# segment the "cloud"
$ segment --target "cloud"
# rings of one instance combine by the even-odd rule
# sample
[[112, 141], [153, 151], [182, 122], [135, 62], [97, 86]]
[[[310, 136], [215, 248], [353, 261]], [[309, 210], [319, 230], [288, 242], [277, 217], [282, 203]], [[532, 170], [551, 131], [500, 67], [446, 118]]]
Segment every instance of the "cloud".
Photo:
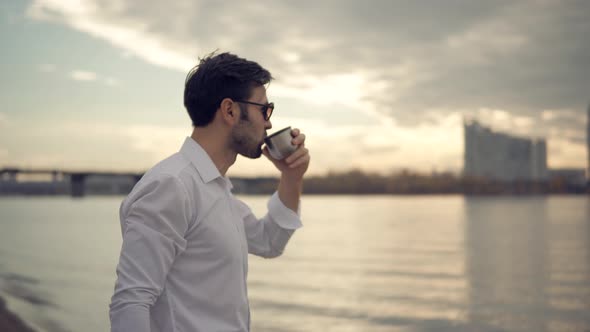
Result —
[[5, 113], [0, 112], [0, 128], [3, 128], [9, 126], [11, 122], [10, 121], [8, 117]]
[[369, 6], [354, 1], [292, 2], [288, 1], [254, 4], [250, 1], [223, 2], [183, 0], [172, 3], [99, 0], [91, 1], [37, 0], [28, 8], [28, 15], [35, 19], [61, 23], [103, 40], [151, 63], [185, 72], [194, 64], [196, 57], [214, 49], [230, 50], [259, 61], [276, 73], [281, 94], [307, 96], [319, 102], [332, 102], [338, 94], [358, 103], [366, 100], [375, 109], [407, 125], [415, 125], [424, 119], [425, 110], [432, 108], [459, 109], [499, 108], [515, 112], [530, 113], [549, 108], [576, 110], [587, 102], [590, 68], [585, 64], [590, 55], [590, 45], [583, 42], [590, 31], [590, 22], [585, 15], [590, 9], [590, 3], [582, 1], [559, 2], [547, 1], [435, 2], [375, 1]]
[[552, 168], [567, 168], [576, 167], [581, 169], [587, 167], [585, 158], [587, 153], [584, 145], [580, 144], [576, 145], [571, 143], [571, 139], [565, 139], [561, 137], [561, 133], [557, 133], [548, 143], [548, 165]]
[[70, 72], [69, 77], [75, 81], [88, 82], [98, 82], [108, 86], [114, 87], [119, 85], [119, 81], [117, 79], [110, 77], [104, 77], [96, 73], [91, 71], [79, 70], [75, 70]]
[[583, 113], [570, 110], [543, 110], [541, 113], [541, 117], [543, 121], [549, 122], [557, 126], [570, 128], [582, 125], [588, 121], [587, 115]]
[[[153, 64], [185, 73], [196, 63], [196, 57], [216, 49], [227, 50], [257, 61], [269, 68], [277, 79], [272, 86], [272, 93], [278, 97], [295, 98], [323, 107], [337, 108], [346, 105], [381, 118], [384, 124], [374, 132], [390, 139], [408, 134], [403, 143], [380, 143], [364, 147], [368, 151], [390, 146], [387, 156], [406, 153], [417, 158], [417, 163], [429, 163], [417, 148], [411, 151], [404, 144], [420, 144], [411, 135], [420, 135], [445, 141], [444, 130], [455, 130], [453, 141], [457, 146], [443, 155], [431, 147], [441, 145], [427, 137], [431, 145], [424, 148], [440, 160], [460, 157], [461, 116], [477, 116], [495, 128], [524, 136], [539, 136], [554, 140], [558, 132], [564, 135], [553, 146], [572, 144], [572, 149], [580, 149], [580, 139], [585, 131], [583, 122], [590, 84], [590, 43], [585, 42], [590, 32], [590, 2], [584, 1], [447, 1], [416, 2], [381, 0], [367, 4], [352, 0], [315, 2], [310, 0], [261, 2], [243, 1], [207, 1], [179, 0], [174, 2], [118, 0], [34, 0], [26, 12], [29, 18], [65, 25], [111, 44], [126, 54]], [[359, 132], [367, 126], [338, 130]], [[335, 149], [342, 157], [347, 151]], [[324, 143], [335, 143], [325, 136]]]
[[[190, 134], [190, 126], [186, 127], [161, 126], [157, 125], [129, 125], [105, 123], [93, 123], [67, 120], [50, 124], [33, 124], [33, 130], [24, 132], [16, 126], [10, 127], [8, 131], [0, 132], [0, 136], [13, 137], [14, 141], [9, 141], [0, 148], [6, 148], [11, 152], [11, 156], [20, 166], [45, 167], [51, 167], [75, 170], [116, 170], [143, 171], [154, 165], [155, 163], [177, 151], [182, 143], [184, 136]], [[43, 139], [43, 145], [36, 144]]]
[[0, 147], [0, 168], [10, 166], [9, 155], [9, 151], [6, 149], [2, 147]]
[[[112, 77], [104, 77], [100, 75], [95, 72], [86, 70], [73, 70], [69, 72], [69, 77], [75, 81], [88, 82], [93, 82], [97, 81], [108, 86], [114, 87], [119, 85], [119, 81]], [[57, 71], [57, 66], [54, 64], [39, 64], [39, 70], [44, 73], [53, 73]]]
[[376, 154], [374, 155], [379, 155], [390, 154], [399, 151], [400, 147], [398, 145], [392, 144], [386, 144], [384, 145], [375, 145], [373, 146], [369, 145], [364, 147], [363, 149], [364, 153], [370, 154], [371, 155]]
[[[176, 69], [187, 70], [193, 61], [191, 57], [187, 57], [180, 52], [167, 49], [167, 45], [178, 43], [177, 38], [172, 38], [168, 42], [166, 33], [168, 28], [163, 24], [157, 27], [153, 26], [152, 18], [159, 16], [162, 20], [166, 12], [173, 14], [166, 10], [164, 4], [153, 3], [145, 8], [144, 16], [135, 17], [131, 11], [138, 4], [131, 2], [107, 1], [37, 0], [32, 3], [27, 11], [28, 16], [38, 20], [63, 23], [77, 30], [83, 31], [94, 37], [106, 40], [116, 47], [128, 50], [151, 63], [158, 65]], [[180, 11], [165, 18], [172, 27], [184, 22], [168, 19], [177, 15], [185, 16]], [[175, 9], [181, 9], [176, 6], [170, 6]], [[158, 31], [158, 27], [164, 31]]]
[[119, 81], [117, 79], [110, 77], [108, 77], [103, 79], [104, 84], [106, 84], [108, 86], [117, 86], [119, 85]]
[[42, 64], [39, 66], [39, 70], [42, 72], [47, 73], [51, 73], [56, 71], [56, 66], [53, 64]]
[[178, 144], [179, 138], [184, 134], [190, 133], [190, 127], [180, 127], [153, 125], [122, 125], [106, 123], [92, 123], [68, 122], [61, 125], [59, 129], [51, 133], [58, 135], [66, 134], [74, 136], [106, 137], [116, 137], [115, 141], [123, 142], [131, 148], [139, 152], [145, 152], [157, 156], [154, 160], [158, 160], [178, 149]]
[[95, 81], [97, 78], [97, 74], [93, 72], [87, 71], [77, 70], [75, 70], [70, 73], [70, 77], [74, 80], [79, 81]]
[[[3, 129], [3, 131], [7, 130], [8, 124], [9, 126], [9, 121], [7, 115], [4, 113], [0, 112], [0, 129]], [[6, 150], [4, 146], [0, 146], [0, 160], [6, 156], [7, 156], [8, 152], [8, 150]], [[4, 142], [2, 143], [5, 143], [1, 145], [3, 145], [7, 144]]]

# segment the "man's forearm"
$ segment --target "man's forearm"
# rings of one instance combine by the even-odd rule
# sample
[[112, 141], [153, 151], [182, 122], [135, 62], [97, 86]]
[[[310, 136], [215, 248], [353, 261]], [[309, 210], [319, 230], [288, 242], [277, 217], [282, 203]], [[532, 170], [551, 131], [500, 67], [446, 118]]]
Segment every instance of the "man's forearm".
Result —
[[124, 308], [115, 310], [111, 309], [110, 315], [111, 325], [111, 332], [142, 332], [150, 330], [150, 322], [149, 309], [147, 306], [135, 305], [129, 305]]
[[299, 179], [293, 180], [286, 176], [282, 176], [279, 183], [278, 190], [279, 197], [283, 204], [290, 209], [297, 213], [299, 206], [300, 199], [303, 187], [303, 179]]

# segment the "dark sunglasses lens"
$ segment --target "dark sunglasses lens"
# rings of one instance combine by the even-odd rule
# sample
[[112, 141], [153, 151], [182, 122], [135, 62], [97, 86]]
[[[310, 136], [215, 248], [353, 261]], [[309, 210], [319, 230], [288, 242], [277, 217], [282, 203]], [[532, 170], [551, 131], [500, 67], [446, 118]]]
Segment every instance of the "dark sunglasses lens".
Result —
[[274, 108], [274, 104], [272, 103], [270, 103], [266, 108], [265, 115], [266, 113], [266, 120], [269, 120], [273, 112]]

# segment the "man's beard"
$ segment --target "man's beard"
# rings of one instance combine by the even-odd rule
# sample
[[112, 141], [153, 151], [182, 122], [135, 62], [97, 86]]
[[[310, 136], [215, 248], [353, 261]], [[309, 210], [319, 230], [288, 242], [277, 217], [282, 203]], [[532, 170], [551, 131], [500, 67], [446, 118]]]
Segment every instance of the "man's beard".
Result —
[[257, 140], [251, 136], [252, 129], [248, 120], [241, 119], [237, 126], [232, 130], [231, 144], [234, 151], [239, 154], [248, 158], [255, 159], [259, 158], [262, 154], [262, 146], [263, 142]]

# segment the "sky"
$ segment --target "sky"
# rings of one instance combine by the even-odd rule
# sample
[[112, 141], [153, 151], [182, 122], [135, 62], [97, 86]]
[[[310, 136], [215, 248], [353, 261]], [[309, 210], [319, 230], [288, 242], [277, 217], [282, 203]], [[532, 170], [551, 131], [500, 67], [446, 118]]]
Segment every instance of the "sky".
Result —
[[[192, 130], [182, 99], [185, 76], [201, 57], [213, 51], [228, 51], [259, 63], [275, 76], [266, 94], [276, 104], [271, 132], [290, 125], [305, 133], [312, 158], [309, 173], [318, 175], [355, 169], [384, 174], [404, 168], [423, 172], [461, 171], [463, 164], [463, 118], [475, 119], [497, 131], [547, 139], [549, 167], [586, 168], [586, 121], [590, 95], [590, 1], [350, 1], [240, 1], [38, 0], [28, 1], [4, 0], [0, 5], [0, 71], [0, 166], [78, 170], [143, 171], [178, 150]], [[245, 176], [272, 176], [277, 174], [270, 161], [239, 158], [228, 175]]]

